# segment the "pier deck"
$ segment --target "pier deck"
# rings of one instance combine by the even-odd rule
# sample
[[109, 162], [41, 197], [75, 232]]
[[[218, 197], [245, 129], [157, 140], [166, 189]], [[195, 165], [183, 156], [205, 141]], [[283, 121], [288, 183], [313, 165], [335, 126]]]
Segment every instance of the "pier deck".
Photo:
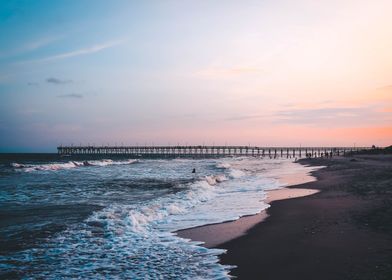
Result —
[[142, 156], [147, 155], [151, 156], [192, 157], [225, 156], [266, 156], [275, 158], [280, 157], [297, 157], [299, 158], [308, 156], [313, 157], [317, 157], [331, 155], [337, 156], [360, 150], [370, 149], [370, 147], [269, 147], [247, 146], [99, 146], [59, 146], [57, 149], [59, 155], [119, 155]]

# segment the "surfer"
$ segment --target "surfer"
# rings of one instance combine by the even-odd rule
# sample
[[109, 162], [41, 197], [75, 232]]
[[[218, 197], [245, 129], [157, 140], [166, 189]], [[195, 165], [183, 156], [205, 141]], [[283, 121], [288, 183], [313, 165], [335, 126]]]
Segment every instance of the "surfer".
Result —
[[193, 167], [192, 173], [196, 173], [196, 169], [194, 168]]

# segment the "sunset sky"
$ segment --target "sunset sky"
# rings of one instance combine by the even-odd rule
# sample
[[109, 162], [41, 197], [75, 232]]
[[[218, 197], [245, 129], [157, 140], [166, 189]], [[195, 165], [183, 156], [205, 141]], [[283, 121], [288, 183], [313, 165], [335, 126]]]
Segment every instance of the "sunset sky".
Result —
[[12, 1], [0, 0], [0, 151], [55, 151], [56, 145], [77, 144], [153, 144], [157, 145], [178, 144], [219, 144], [273, 146], [338, 146], [392, 145], [392, 0], [372, 1], [314, 1], [310, 0], [286, 1]]

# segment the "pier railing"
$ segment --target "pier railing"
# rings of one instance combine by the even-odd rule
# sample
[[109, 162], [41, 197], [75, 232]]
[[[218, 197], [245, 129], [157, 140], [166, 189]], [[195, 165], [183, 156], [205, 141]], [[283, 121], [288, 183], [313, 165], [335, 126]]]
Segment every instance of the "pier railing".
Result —
[[369, 147], [269, 147], [247, 146], [59, 146], [57, 149], [59, 155], [108, 155], [151, 156], [192, 157], [225, 156], [267, 156], [272, 158], [283, 157], [314, 157], [344, 155], [350, 152], [372, 149]]

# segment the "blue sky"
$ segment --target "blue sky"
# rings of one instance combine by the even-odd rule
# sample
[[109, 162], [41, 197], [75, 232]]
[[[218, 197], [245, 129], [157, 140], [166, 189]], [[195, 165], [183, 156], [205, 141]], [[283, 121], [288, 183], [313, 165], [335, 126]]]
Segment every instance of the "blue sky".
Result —
[[[391, 5], [388, 1], [324, 1], [318, 2], [302, 0], [297, 2], [289, 1], [0, 1], [0, 151], [55, 151], [56, 146], [62, 144], [177, 144], [220, 143], [266, 145], [317, 145], [388, 144], [392, 135], [391, 125], [392, 59], [390, 55], [392, 22], [387, 12]], [[332, 129], [336, 138], [327, 140], [326, 136]], [[303, 139], [303, 131], [316, 136]], [[373, 138], [365, 137], [370, 131], [375, 134]]]

